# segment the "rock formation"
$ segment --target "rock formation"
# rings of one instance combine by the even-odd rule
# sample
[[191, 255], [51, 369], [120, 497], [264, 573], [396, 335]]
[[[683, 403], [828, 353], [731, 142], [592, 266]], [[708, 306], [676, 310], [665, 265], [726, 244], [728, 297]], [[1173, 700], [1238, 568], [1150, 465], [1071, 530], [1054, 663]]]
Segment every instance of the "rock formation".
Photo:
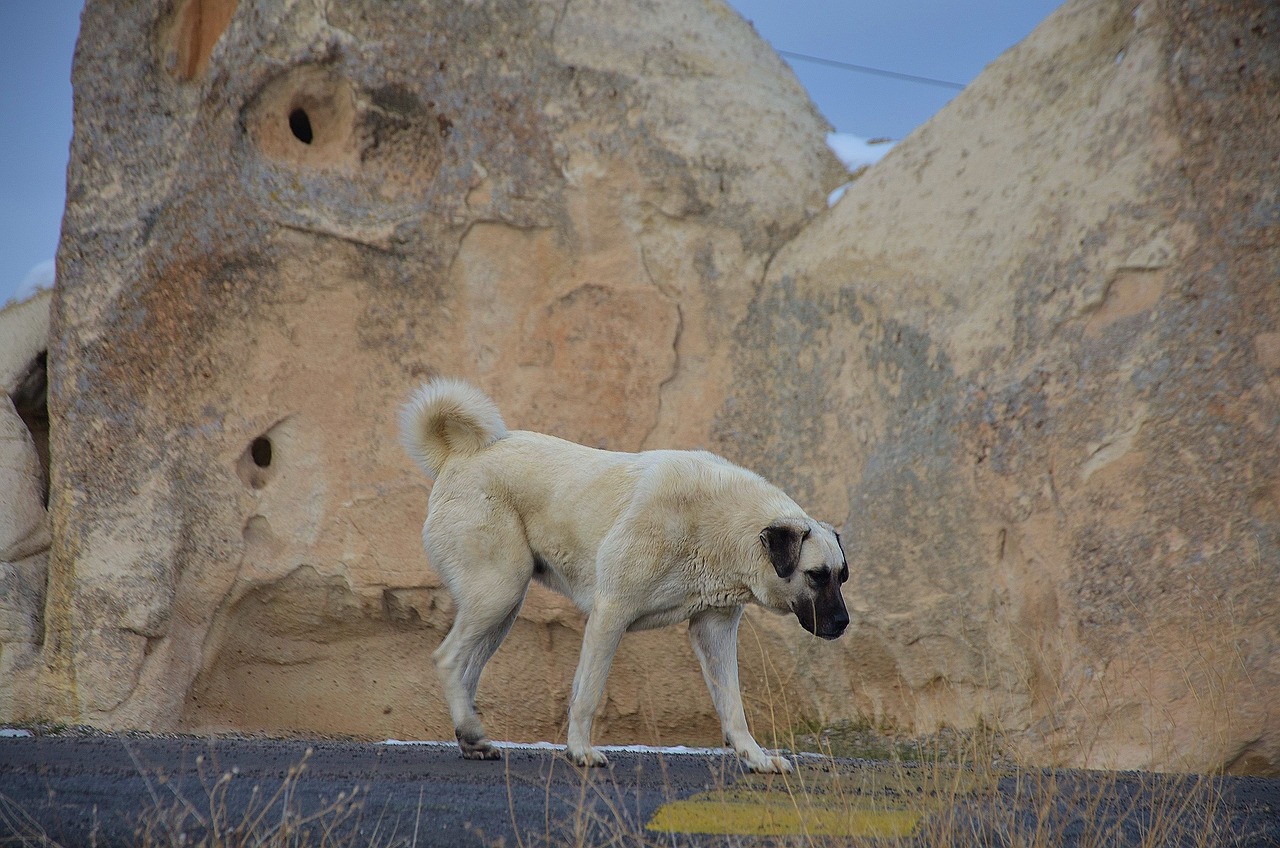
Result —
[[51, 293], [46, 291], [0, 310], [0, 430], [0, 717], [15, 714], [15, 687], [3, 685], [3, 681], [32, 677], [39, 657], [50, 539], [47, 505], [49, 471], [46, 351]]
[[[760, 282], [767, 259], [819, 211], [844, 172], [822, 142], [826, 127], [784, 65], [742, 19], [722, 5], [522, 2], [402, 4], [152, 0], [129, 7], [90, 0], [74, 67], [76, 118], [53, 329], [54, 542], [40, 671], [13, 683], [16, 716], [55, 716], [115, 727], [297, 730], [449, 739], [430, 655], [450, 621], [450, 602], [420, 549], [428, 483], [397, 446], [396, 408], [428, 374], [472, 377], [497, 397], [510, 424], [618, 449], [704, 442], [729, 373], [727, 337]], [[509, 647], [496, 658], [480, 699], [494, 733], [512, 739], [559, 739], [583, 620], [565, 600], [534, 592]], [[628, 638], [601, 725], [605, 738], [709, 742], [720, 735], [708, 695], [674, 701], [661, 693], [706, 688], [682, 632]], [[757, 649], [752, 689], [763, 699], [763, 662]]]
[[[762, 739], [805, 720], [865, 716], [910, 729], [997, 724], [1036, 762], [1275, 773], [1280, 769], [1280, 608], [1280, 385], [1279, 10], [1261, 1], [1072, 0], [824, 210], [826, 192], [843, 181], [814, 110], [775, 55], [721, 4], [454, 2], [420, 5], [208, 0], [117, 5], [89, 0], [75, 66], [76, 129], [49, 349], [53, 533], [47, 588], [1, 608], [0, 711], [123, 727], [268, 730], [447, 738], [450, 727], [428, 658], [452, 614], [417, 540], [428, 487], [396, 446], [394, 409], [424, 375], [474, 378], [499, 401], [509, 423], [611, 448], [708, 447], [764, 473], [842, 529], [854, 576], [846, 590], [855, 625], [840, 643], [819, 643], [782, 618], [749, 615], [741, 646], [747, 702]], [[582, 622], [565, 600], [536, 589], [481, 685], [480, 706], [495, 737], [559, 740]], [[719, 727], [682, 631], [627, 636], [598, 728], [606, 741], [716, 742]], [[4, 580], [37, 586], [43, 560]]]
[[[847, 191], [829, 215], [813, 223], [771, 263], [764, 287], [736, 331], [735, 379], [718, 427], [723, 449], [770, 460], [762, 470], [847, 519], [845, 538], [857, 573], [846, 593], [863, 618], [847, 645], [854, 697], [863, 712], [910, 726], [986, 722], [1027, 731], [1019, 740], [1034, 759], [1080, 765], [1277, 772], [1280, 767], [1280, 605], [1280, 285], [1280, 96], [1279, 9], [1266, 3], [1069, 2]], [[760, 408], [790, 408], [788, 416], [760, 417]]]

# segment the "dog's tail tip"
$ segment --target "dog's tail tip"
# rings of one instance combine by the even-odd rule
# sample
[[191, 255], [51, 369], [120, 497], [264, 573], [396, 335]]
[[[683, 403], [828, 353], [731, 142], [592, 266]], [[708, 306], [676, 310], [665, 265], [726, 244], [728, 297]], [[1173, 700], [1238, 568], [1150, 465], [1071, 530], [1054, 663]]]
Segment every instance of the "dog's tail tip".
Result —
[[507, 428], [495, 403], [482, 391], [466, 381], [450, 378], [437, 378], [422, 385], [401, 408], [399, 417], [401, 442], [407, 453], [434, 479], [451, 456], [475, 454], [507, 435]]

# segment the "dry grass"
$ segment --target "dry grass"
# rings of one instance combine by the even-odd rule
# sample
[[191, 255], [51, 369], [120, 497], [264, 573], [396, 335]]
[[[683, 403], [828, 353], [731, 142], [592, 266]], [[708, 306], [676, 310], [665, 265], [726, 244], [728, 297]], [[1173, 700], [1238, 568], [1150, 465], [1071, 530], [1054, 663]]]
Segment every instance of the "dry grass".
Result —
[[[135, 844], [141, 848], [175, 848], [180, 845], [207, 848], [334, 848], [353, 845], [351, 825], [362, 810], [357, 786], [331, 800], [322, 798], [318, 807], [305, 811], [296, 799], [296, 790], [312, 752], [309, 748], [301, 761], [289, 767], [283, 780], [268, 794], [257, 784], [248, 787], [248, 798], [237, 815], [230, 811], [241, 806], [229, 803], [231, 792], [244, 789], [237, 784], [238, 770], [218, 770], [216, 762], [205, 756], [197, 757], [196, 763], [200, 794], [194, 799], [161, 772], [147, 782], [154, 808], [141, 818]], [[135, 756], [133, 764], [144, 773]]]
[[[877, 779], [890, 791], [880, 803], [916, 814], [918, 823], [912, 832], [912, 843], [938, 847], [986, 845], [1014, 848], [1051, 848], [1069, 845], [1074, 848], [1194, 846], [1198, 848], [1231, 845], [1220, 782], [1210, 776], [1022, 768], [1013, 764], [1001, 733], [981, 726], [968, 732], [946, 731], [911, 740], [895, 734], [871, 746], [891, 752], [886, 762], [861, 766], [882, 775]], [[857, 790], [869, 780], [855, 768], [842, 779], [857, 807], [865, 795]], [[876, 733], [864, 729], [855, 735], [862, 745]], [[848, 735], [835, 732], [828, 735], [839, 741]], [[845, 769], [831, 759], [833, 770]]]

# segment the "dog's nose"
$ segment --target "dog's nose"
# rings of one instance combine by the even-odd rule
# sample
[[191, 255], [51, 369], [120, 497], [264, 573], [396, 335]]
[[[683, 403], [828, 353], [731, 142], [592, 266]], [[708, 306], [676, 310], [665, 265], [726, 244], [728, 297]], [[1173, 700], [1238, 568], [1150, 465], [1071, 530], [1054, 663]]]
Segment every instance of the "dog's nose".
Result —
[[846, 630], [850, 620], [847, 612], [841, 611], [826, 622], [821, 634], [822, 638], [831, 639], [838, 638]]

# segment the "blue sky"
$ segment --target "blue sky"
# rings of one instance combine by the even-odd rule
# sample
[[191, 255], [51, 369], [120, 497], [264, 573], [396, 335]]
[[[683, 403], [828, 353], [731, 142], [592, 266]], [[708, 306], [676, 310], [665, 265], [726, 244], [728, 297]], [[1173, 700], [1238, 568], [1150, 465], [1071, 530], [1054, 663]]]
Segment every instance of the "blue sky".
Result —
[[[730, 0], [730, 4], [755, 24], [757, 31], [786, 57], [818, 106], [838, 131], [866, 137], [902, 138], [956, 95], [954, 88], [851, 71], [796, 58], [795, 54], [966, 85], [992, 60], [1027, 34], [1059, 5], [1059, 0], [745, 0]], [[34, 267], [54, 257], [65, 193], [65, 170], [71, 131], [70, 65], [83, 0], [0, 0], [0, 233], [0, 306], [12, 295]]]

